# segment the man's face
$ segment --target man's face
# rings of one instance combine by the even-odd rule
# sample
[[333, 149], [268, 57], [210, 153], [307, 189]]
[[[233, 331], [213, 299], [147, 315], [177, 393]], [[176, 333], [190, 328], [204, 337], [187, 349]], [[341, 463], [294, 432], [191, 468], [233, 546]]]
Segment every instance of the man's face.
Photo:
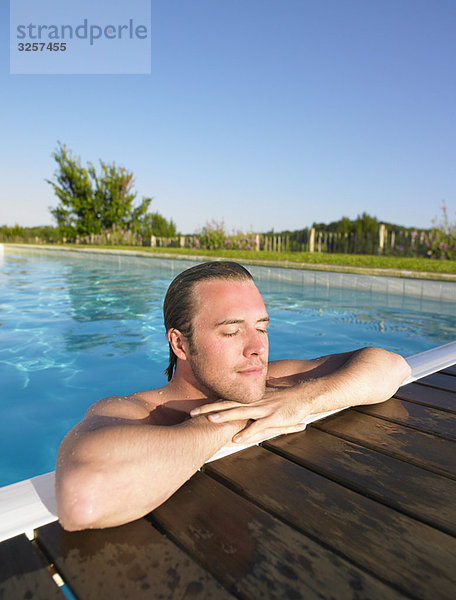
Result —
[[195, 315], [192, 321], [193, 341], [188, 360], [197, 384], [204, 392], [213, 397], [247, 403], [260, 399], [264, 395], [268, 360], [268, 338], [266, 329], [269, 319], [261, 296], [253, 282], [244, 281], [209, 280], [200, 282], [194, 287]]

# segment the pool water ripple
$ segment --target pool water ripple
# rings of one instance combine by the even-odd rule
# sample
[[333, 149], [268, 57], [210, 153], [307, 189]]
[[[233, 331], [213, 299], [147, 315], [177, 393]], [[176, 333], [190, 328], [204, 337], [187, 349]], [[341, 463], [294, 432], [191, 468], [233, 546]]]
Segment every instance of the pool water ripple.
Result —
[[[64, 434], [82, 417], [88, 406], [100, 397], [116, 394], [125, 394], [162, 385], [168, 358], [168, 347], [162, 322], [162, 305], [164, 294], [171, 279], [189, 264], [176, 262], [172, 270], [152, 259], [124, 256], [109, 256], [10, 248], [5, 252], [0, 269], [1, 291], [0, 324], [0, 369], [2, 418], [0, 422], [0, 486], [54, 469], [57, 449]], [[284, 283], [261, 279], [258, 283], [270, 315], [270, 358], [308, 358], [367, 345], [377, 345], [408, 355], [454, 340], [456, 336], [455, 304], [378, 293]]]

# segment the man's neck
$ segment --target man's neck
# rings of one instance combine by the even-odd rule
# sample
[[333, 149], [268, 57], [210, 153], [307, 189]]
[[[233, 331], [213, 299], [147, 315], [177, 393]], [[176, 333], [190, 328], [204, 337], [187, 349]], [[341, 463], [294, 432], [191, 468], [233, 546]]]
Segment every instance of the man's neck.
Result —
[[203, 403], [216, 401], [216, 398], [196, 380], [188, 364], [178, 360], [172, 380], [165, 386], [166, 390], [167, 396], [177, 400], [199, 400]]

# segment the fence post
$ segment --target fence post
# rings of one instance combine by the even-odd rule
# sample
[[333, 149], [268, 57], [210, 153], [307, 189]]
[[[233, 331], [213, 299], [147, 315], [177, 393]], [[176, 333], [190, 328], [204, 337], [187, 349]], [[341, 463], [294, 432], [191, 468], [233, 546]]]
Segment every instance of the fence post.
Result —
[[380, 224], [379, 227], [379, 232], [378, 243], [377, 254], [382, 254], [384, 253], [385, 245], [385, 237], [386, 227], [384, 224]]
[[261, 235], [257, 234], [255, 236], [255, 247], [256, 251], [259, 251], [260, 249], [260, 236]]
[[151, 247], [156, 247], [156, 237], [153, 235], [151, 235], [151, 239], [150, 243]]
[[404, 233], [404, 256], [408, 256], [409, 255], [410, 247], [410, 238], [411, 238], [409, 230]]
[[309, 246], [309, 252], [313, 253], [315, 250], [315, 229], [312, 227], [310, 231]]

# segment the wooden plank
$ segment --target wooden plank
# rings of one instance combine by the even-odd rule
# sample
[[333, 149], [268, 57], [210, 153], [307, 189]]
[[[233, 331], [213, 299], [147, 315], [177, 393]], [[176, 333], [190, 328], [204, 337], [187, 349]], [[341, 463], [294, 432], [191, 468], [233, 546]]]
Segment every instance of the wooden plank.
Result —
[[448, 412], [393, 398], [385, 402], [366, 406], [358, 406], [355, 410], [369, 415], [383, 418], [395, 423], [401, 424], [407, 426], [429, 433], [438, 435], [452, 440], [456, 440], [456, 415]]
[[412, 383], [397, 390], [394, 397], [437, 408], [455, 413], [456, 415], [456, 398], [454, 393], [422, 385], [416, 383]]
[[456, 376], [456, 365], [453, 365], [442, 370], [441, 373], [449, 375]]
[[0, 600], [16, 599], [45, 600], [64, 600], [65, 597], [54, 582], [42, 558], [25, 535], [21, 534], [0, 543]]
[[456, 479], [456, 442], [415, 430], [352, 410], [348, 410], [341, 414], [334, 415], [316, 423], [312, 426], [337, 436], [411, 463], [440, 474]]
[[151, 514], [169, 534], [202, 564], [244, 599], [323, 598], [355, 598], [383, 599], [402, 595], [393, 589], [311, 539], [290, 527], [203, 473], [198, 473], [165, 503]]
[[263, 443], [264, 446], [280, 453], [296, 462], [366, 495], [451, 534], [456, 535], [456, 482], [413, 465], [325, 433], [310, 426], [305, 432], [281, 437]]
[[435, 373], [422, 378], [419, 380], [420, 384], [438, 388], [448, 391], [456, 392], [456, 381], [453, 376], [441, 373]]
[[114, 528], [69, 533], [64, 531], [57, 522], [37, 529], [37, 538], [40, 544], [52, 558], [72, 592], [79, 598], [86, 600], [105, 598], [139, 599], [146, 598], [187, 599], [196, 597], [229, 600], [234, 598], [213, 577], [198, 565], [163, 535], [146, 519], [141, 519], [128, 524]]
[[424, 600], [430, 598], [453, 599], [456, 586], [456, 538], [417, 521], [273, 453], [263, 448], [254, 447], [245, 451], [207, 465], [205, 470], [249, 499], [303, 532], [311, 535], [385, 581], [397, 587], [403, 592]]

